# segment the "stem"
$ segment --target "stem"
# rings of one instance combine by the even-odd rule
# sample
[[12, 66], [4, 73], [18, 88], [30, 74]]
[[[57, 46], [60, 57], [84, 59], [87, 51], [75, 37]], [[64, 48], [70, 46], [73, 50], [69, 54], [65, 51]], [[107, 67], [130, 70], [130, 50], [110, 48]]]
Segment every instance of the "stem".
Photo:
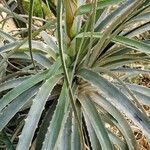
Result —
[[31, 0], [30, 3], [29, 17], [29, 29], [28, 27], [29, 38], [28, 42], [29, 44], [29, 48], [31, 59], [31, 60], [36, 71], [37, 73], [37, 71], [34, 61], [32, 51], [32, 18], [33, 10], [34, 0]]
[[63, 42], [62, 31], [63, 33], [62, 28], [62, 0], [61, 2], [59, 1], [58, 0], [57, 11], [57, 22], [58, 38], [58, 43], [60, 52], [61, 62], [62, 60], [62, 65], [64, 73], [64, 75], [66, 82], [67, 86], [69, 90], [70, 99], [72, 107], [73, 110], [78, 123], [79, 131], [81, 139], [81, 141], [83, 149], [85, 149], [85, 142], [81, 124], [80, 123], [76, 108], [74, 101], [74, 98], [71, 86], [71, 83], [70, 82], [68, 73], [65, 61], [63, 49]]

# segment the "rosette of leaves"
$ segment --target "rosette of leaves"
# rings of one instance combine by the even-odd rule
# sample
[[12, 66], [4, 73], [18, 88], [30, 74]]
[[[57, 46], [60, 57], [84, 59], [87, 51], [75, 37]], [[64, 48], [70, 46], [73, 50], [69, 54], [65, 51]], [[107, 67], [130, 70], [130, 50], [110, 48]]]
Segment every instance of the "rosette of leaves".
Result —
[[[105, 150], [122, 149], [137, 150], [139, 148], [128, 120], [139, 127], [149, 142], [150, 136], [150, 120], [143, 109], [142, 105], [150, 105], [150, 89], [136, 84], [127, 83], [127, 78], [140, 73], [149, 74], [150, 70], [144, 70], [122, 67], [129, 63], [139, 62], [149, 62], [149, 56], [150, 50], [149, 39], [143, 37], [141, 41], [138, 37], [149, 30], [150, 15], [149, 8], [150, 4], [149, 0], [98, 0], [94, 0], [89, 3], [83, 0], [66, 0], [57, 2], [57, 9], [56, 42], [44, 31], [40, 32], [43, 39], [41, 43], [31, 39], [42, 30], [49, 27], [51, 23], [47, 23], [41, 28], [32, 34], [31, 31], [32, 10], [33, 0], [30, 5], [29, 42], [29, 48], [25, 43], [28, 39], [19, 42], [8, 34], [1, 31], [1, 35], [11, 41], [0, 49], [1, 57], [1, 70], [7, 67], [7, 62], [7, 58], [18, 58], [22, 60], [26, 60], [32, 56], [32, 61], [34, 65], [31, 64], [25, 68], [33, 72], [33, 66], [38, 70], [31, 75], [10, 79], [0, 84], [1, 97], [0, 104], [0, 129], [2, 132], [1, 140], [8, 146], [12, 148], [14, 147], [18, 150], [25, 149], [39, 149], [46, 150], [61, 149], [65, 150], [82, 149]], [[26, 111], [23, 125], [18, 125], [18, 129], [23, 127], [22, 131], [13, 133], [18, 141], [14, 143], [10, 141], [11, 135], [8, 131], [9, 125], [13, 120], [15, 115], [20, 113]], [[115, 135], [110, 127], [116, 127], [120, 133], [120, 136]]]

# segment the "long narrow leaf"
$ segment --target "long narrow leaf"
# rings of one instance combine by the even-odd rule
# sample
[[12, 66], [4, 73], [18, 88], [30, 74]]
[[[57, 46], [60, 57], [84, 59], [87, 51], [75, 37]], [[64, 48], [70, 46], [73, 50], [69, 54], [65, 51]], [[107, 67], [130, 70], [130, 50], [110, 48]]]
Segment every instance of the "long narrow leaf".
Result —
[[106, 110], [109, 114], [113, 116], [113, 118], [117, 119], [116, 120], [117, 128], [119, 125], [120, 131], [123, 135], [126, 140], [126, 141], [128, 144], [129, 149], [133, 149], [132, 150], [137, 148], [137, 144], [133, 133], [132, 132], [131, 128], [122, 114], [110, 103], [107, 99], [100, 95], [96, 94], [92, 94], [90, 95], [93, 101], [100, 106]]
[[127, 150], [128, 149], [126, 144], [113, 133], [108, 130], [108, 134], [111, 140], [114, 145], [114, 147], [119, 148], [122, 150]]
[[0, 111], [13, 100], [18, 96], [30, 88], [36, 84], [40, 82], [46, 77], [46, 73], [45, 72], [35, 75], [32, 77], [26, 80], [22, 83], [17, 86], [17, 87], [13, 89], [5, 95], [4, 94], [3, 98], [0, 99], [1, 104], [0, 107]]
[[45, 71], [41, 73], [39, 73], [30, 78], [26, 80], [22, 83], [17, 86], [17, 87], [13, 89], [0, 99], [1, 104], [0, 107], [0, 111], [14, 99], [21, 94], [33, 86], [45, 79], [50, 77], [51, 75], [55, 74], [58, 70], [60, 66], [60, 59], [57, 60], [59, 61], [57, 61], [53, 64], [48, 72], [46, 71]]
[[[111, 143], [106, 130], [99, 115], [98, 114], [98, 110], [97, 112], [96, 108], [91, 101], [90, 98], [84, 95], [81, 95], [79, 98], [81, 104], [83, 109], [87, 115], [89, 119], [92, 123], [92, 125], [99, 140], [101, 145], [102, 149], [107, 150], [105, 149], [113, 150], [113, 147]], [[106, 139], [108, 140], [105, 140]]]
[[[56, 58], [56, 52], [51, 49], [50, 46], [49, 46], [42, 42], [32, 40], [32, 44], [33, 52], [35, 51], [33, 50], [38, 50], [40, 51], [48, 54], [54, 58]], [[21, 39], [18, 43], [18, 41], [12, 42], [1, 47], [0, 48], [0, 53], [2, 53], [10, 51], [14, 49], [19, 43], [23, 42]], [[19, 50], [22, 51], [27, 51], [28, 53], [28, 44], [29, 43], [25, 42], [20, 46]]]
[[138, 92], [142, 92], [144, 94], [148, 96], [150, 96], [150, 88], [140, 85], [134, 84], [126, 84], [129, 88], [133, 90]]
[[[77, 121], [72, 111], [72, 127], [71, 142], [71, 150], [77, 150], [75, 149], [81, 150], [82, 148], [81, 143], [80, 139], [81, 140], [80, 134], [79, 133]], [[82, 113], [81, 106], [78, 107], [78, 105], [76, 105], [77, 107], [77, 111], [79, 115], [79, 119], [80, 119], [82, 125]]]
[[36, 86], [35, 86], [26, 91], [22, 94], [20, 95], [16, 98], [15, 98], [13, 102], [8, 105], [2, 112], [1, 110], [0, 117], [0, 132], [12, 118], [21, 108], [29, 99], [30, 101], [30, 98], [34, 96], [38, 90], [39, 86], [40, 85]]
[[50, 78], [43, 84], [35, 98], [34, 97], [33, 103], [29, 112], [28, 116], [25, 121], [25, 125], [21, 134], [19, 140], [16, 150], [22, 150], [20, 149], [28, 150], [30, 146], [33, 136], [39, 121], [41, 115], [45, 105], [48, 98], [51, 93], [52, 90], [58, 81], [60, 80], [61, 76], [62, 75], [55, 75]]
[[[130, 39], [126, 37], [120, 36], [115, 36], [117, 37], [113, 37], [112, 41], [119, 44], [123, 45], [130, 48], [141, 52], [150, 53], [150, 45], [143, 42], [138, 41], [134, 39]], [[94, 32], [93, 35], [93, 37], [97, 38], [101, 38], [102, 36], [102, 34], [98, 32]], [[91, 36], [91, 32], [87, 32], [84, 36], [85, 37], [89, 37]], [[82, 38], [83, 34], [82, 32], [81, 34], [77, 35], [76, 39], [77, 38]]]
[[36, 144], [35, 149], [37, 150], [41, 150], [42, 148], [43, 142], [45, 138], [45, 136], [47, 132], [47, 130], [50, 124], [50, 122], [54, 113], [57, 103], [57, 101], [54, 101], [52, 105], [48, 110], [48, 111], [45, 116], [43, 120], [42, 119], [42, 123], [40, 127], [39, 132], [36, 139]]
[[0, 84], [0, 92], [13, 88], [17, 86], [22, 83], [22, 82], [30, 77], [31, 76], [25, 76], [27, 77], [14, 78], [16, 79], [9, 80], [4, 82]]
[[111, 23], [116, 19], [118, 19], [116, 18], [124, 13], [125, 10], [126, 12], [126, 10], [133, 2], [133, 0], [129, 0], [131, 1], [128, 1], [124, 3], [121, 5], [111, 13], [103, 20], [99, 23], [101, 24], [98, 24], [95, 30], [95, 31], [99, 31], [99, 32], [103, 30], [101, 29], [104, 29], [107, 25]]
[[9, 34], [5, 32], [0, 29], [0, 36], [4, 38], [6, 38], [6, 40], [8, 40], [10, 42], [16, 41], [16, 38], [15, 38]]
[[120, 67], [122, 68], [111, 69], [112, 72], [119, 72], [131, 74], [150, 74], [150, 70], [147, 69], [146, 71], [146, 69], [144, 70], [133, 68], [126, 68]]
[[[68, 117], [63, 131], [62, 135], [60, 139], [60, 141], [58, 145], [58, 150], [72, 150], [71, 147], [71, 133], [72, 133], [71, 129], [72, 123], [71, 119], [73, 119], [71, 117], [73, 116], [69, 115], [69, 117]], [[75, 148], [79, 150], [81, 150], [77, 148], [77, 147]]]
[[104, 78], [97, 73], [94, 72], [90, 70], [84, 69], [83, 69], [79, 71], [79, 76], [80, 76], [86, 80], [91, 83], [100, 90], [102, 90], [103, 93], [110, 98], [111, 98], [111, 103], [114, 103], [112, 104], [116, 106], [115, 107], [121, 111], [122, 111], [136, 124], [143, 130], [146, 136], [150, 139], [150, 122], [149, 118], [140, 111], [127, 97], [112, 84]]
[[91, 143], [91, 145], [93, 149], [94, 150], [101, 150], [101, 147], [100, 142], [97, 137], [96, 133], [93, 127], [92, 128], [92, 124], [91, 124], [89, 119], [87, 115], [85, 114], [87, 113], [84, 113], [84, 117], [86, 122], [87, 129], [89, 134], [89, 138]]
[[[96, 9], [99, 10], [97, 9], [102, 9], [110, 5], [119, 3], [125, 0], [104, 0], [99, 2], [98, 1]], [[86, 13], [89, 13], [92, 7], [92, 4], [84, 4], [86, 5], [81, 5], [76, 12], [76, 15], [82, 15]]]
[[63, 12], [62, 1], [61, 2], [57, 2], [58, 5], [56, 6], [58, 7], [57, 12], [57, 27], [58, 33], [57, 31], [58, 35], [58, 44], [60, 53], [61, 63], [62, 61], [62, 66], [64, 74], [64, 79], [65, 77], [66, 84], [68, 88], [70, 97], [70, 100], [72, 107], [73, 110], [78, 123], [78, 127], [80, 128], [78, 128], [80, 132], [78, 133], [80, 133], [82, 146], [84, 147], [85, 143], [84, 142], [84, 136], [81, 128], [80, 123], [77, 112], [75, 102], [73, 93], [71, 85], [72, 85], [72, 81], [70, 81], [69, 73], [68, 70], [64, 55], [65, 54], [64, 51], [63, 35], [62, 20]]
[[47, 45], [49, 45], [52, 50], [57, 51], [58, 51], [58, 47], [52, 36], [48, 35], [45, 31], [42, 31], [40, 34], [44, 40], [44, 43], [45, 41]]
[[58, 104], [57, 105], [52, 119], [50, 123], [50, 126], [48, 127], [48, 131], [45, 138], [43, 145], [42, 150], [48, 149], [52, 149], [57, 148], [57, 145], [63, 132], [64, 126], [65, 128], [65, 123], [67, 119], [68, 115], [69, 99], [68, 91], [65, 84], [64, 85], [61, 92], [60, 96], [58, 100]]

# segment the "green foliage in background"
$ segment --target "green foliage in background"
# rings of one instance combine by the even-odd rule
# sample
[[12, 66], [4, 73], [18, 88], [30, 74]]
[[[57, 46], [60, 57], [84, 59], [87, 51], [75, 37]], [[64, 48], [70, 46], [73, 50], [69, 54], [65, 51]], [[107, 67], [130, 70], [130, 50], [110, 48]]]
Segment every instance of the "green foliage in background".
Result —
[[[150, 30], [149, 22], [150, 22], [150, 0], [104, 0], [100, 1], [94, 0], [90, 2], [83, 0], [70, 0], [58, 1], [56, 7], [57, 17], [52, 19], [46, 20], [42, 19], [45, 24], [41, 27], [37, 27], [31, 23], [33, 19], [41, 20], [41, 18], [33, 18], [34, 0], [30, 0], [30, 9], [28, 18], [23, 17], [15, 13], [12, 14], [9, 9], [0, 6], [0, 10], [5, 11], [9, 16], [14, 17], [28, 24], [28, 29], [23, 29], [14, 36], [0, 29], [0, 35], [8, 41], [5, 45], [1, 44], [0, 51], [0, 69], [1, 73], [0, 96], [0, 131], [2, 131], [0, 135], [0, 144], [1, 148], [6, 148], [20, 150], [36, 149], [37, 150], [90, 150], [119, 150], [138, 150], [139, 148], [131, 127], [129, 121], [138, 126], [149, 142], [150, 136], [150, 119], [147, 115], [142, 105], [150, 105], [150, 89], [146, 87], [135, 84], [129, 83], [127, 79], [138, 74], [149, 74], [150, 70], [144, 70], [133, 68], [125, 68], [126, 65], [137, 62], [144, 62], [148, 63], [150, 60], [150, 43], [148, 38], [138, 38], [144, 33]], [[23, 32], [28, 32], [29, 36], [23, 39], [18, 39], [17, 35]], [[120, 136], [116, 135], [111, 129], [111, 127], [117, 128]]]
[[[43, 2], [39, 0], [35, 0], [34, 2], [33, 13], [34, 16], [41, 17], [43, 16], [43, 13], [48, 16], [49, 16], [49, 12], [50, 13], [48, 8], [46, 4]], [[29, 12], [30, 0], [23, 0], [22, 5], [23, 3], [23, 7], [27, 15]]]

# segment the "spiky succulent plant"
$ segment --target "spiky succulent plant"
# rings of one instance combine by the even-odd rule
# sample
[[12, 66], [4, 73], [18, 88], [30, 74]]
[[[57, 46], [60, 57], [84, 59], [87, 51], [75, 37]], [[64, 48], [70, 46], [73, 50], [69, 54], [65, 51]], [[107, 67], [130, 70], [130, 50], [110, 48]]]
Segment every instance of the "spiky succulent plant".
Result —
[[[39, 29], [32, 25], [32, 16], [33, 0], [31, 0], [29, 19], [29, 38], [23, 39], [19, 40], [7, 33], [0, 30], [1, 36], [9, 41], [9, 43], [0, 47], [1, 61], [1, 77], [3, 82], [0, 85], [1, 98], [0, 101], [0, 120], [1, 140], [6, 144], [7, 148], [21, 150], [35, 149], [50, 150], [78, 150], [82, 149], [107, 150], [121, 149], [138, 150], [139, 148], [129, 122], [139, 127], [149, 142], [150, 136], [150, 119], [141, 105], [150, 105], [150, 89], [139, 85], [128, 83], [128, 78], [137, 74], [149, 74], [150, 70], [142, 70], [134, 68], [125, 68], [126, 65], [137, 62], [149, 62], [150, 47], [148, 38], [143, 37], [139, 38], [144, 33], [150, 30], [150, 0], [93, 0], [90, 2], [83, 0], [57, 0], [57, 13], [56, 22], [49, 20]], [[21, 64], [24, 64], [18, 72], [5, 76], [5, 75], [12, 59]], [[55, 39], [46, 31], [53, 26], [56, 28]], [[117, 136], [110, 128], [115, 126], [121, 135]], [[34, 37], [39, 34], [42, 39], [40, 42]], [[16, 131], [12, 131], [13, 124], [17, 124]], [[14, 16], [21, 20], [27, 22], [16, 14]], [[12, 15], [8, 10], [3, 8], [2, 10]], [[34, 65], [30, 62], [30, 54], [32, 57]], [[11, 141], [8, 139], [13, 134]], [[23, 77], [23, 73], [28, 75]], [[27, 43], [29, 39], [29, 48]]]

